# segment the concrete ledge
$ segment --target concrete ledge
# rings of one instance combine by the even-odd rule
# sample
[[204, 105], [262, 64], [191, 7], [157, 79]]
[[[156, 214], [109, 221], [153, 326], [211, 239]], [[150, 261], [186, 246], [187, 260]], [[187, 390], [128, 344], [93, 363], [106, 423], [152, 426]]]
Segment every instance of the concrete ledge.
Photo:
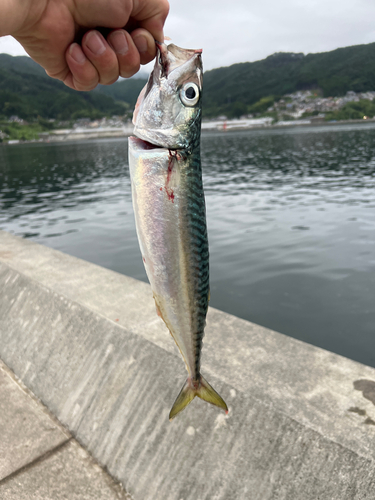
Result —
[[0, 500], [28, 500], [33, 499], [44, 500], [73, 499], [108, 500], [132, 500], [130, 496], [124, 492], [119, 483], [115, 483], [111, 477], [101, 469], [89, 455], [56, 420], [23, 384], [21, 385], [14, 375], [0, 359]]
[[188, 409], [171, 424], [168, 420], [169, 410], [186, 376], [183, 363], [164, 325], [156, 316], [151, 292], [148, 285], [42, 246], [0, 231], [0, 357], [113, 476], [120, 481], [135, 500], [270, 499], [325, 499], [334, 500], [374, 498], [375, 418], [375, 369], [368, 367], [213, 309], [209, 311], [202, 365], [204, 373], [226, 400], [231, 410], [228, 417], [200, 400], [194, 400]]

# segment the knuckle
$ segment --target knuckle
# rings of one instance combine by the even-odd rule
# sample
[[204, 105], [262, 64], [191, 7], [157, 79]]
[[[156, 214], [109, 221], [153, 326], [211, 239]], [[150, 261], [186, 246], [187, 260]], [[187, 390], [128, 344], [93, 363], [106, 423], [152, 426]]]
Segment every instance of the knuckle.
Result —
[[73, 82], [74, 82], [75, 89], [79, 91], [89, 91], [94, 89], [97, 85], [99, 83], [97, 79], [94, 81], [86, 82], [82, 82], [74, 78]]
[[99, 61], [96, 62], [95, 67], [96, 65], [98, 71], [102, 72], [104, 74], [113, 74], [117, 69], [118, 65], [116, 56], [112, 57], [112, 53], [111, 55], [106, 57], [102, 57]]
[[124, 78], [128, 78], [132, 76], [138, 72], [140, 68], [140, 62], [141, 64], [140, 58], [138, 53], [137, 53], [132, 56], [134, 57], [129, 57], [124, 61], [120, 65], [119, 72], [120, 76]]
[[111, 65], [109, 68], [102, 67], [98, 68], [99, 78], [99, 83], [104, 85], [108, 85], [112, 83], [118, 79], [119, 73], [119, 69], [117, 63], [117, 59], [116, 61], [116, 66]]
[[88, 67], [83, 71], [72, 71], [72, 82], [76, 90], [82, 91], [91, 90], [95, 88], [99, 82], [99, 75], [97, 71], [94, 67]]
[[74, 87], [69, 81], [65, 80], [63, 82], [65, 86], [66, 86], [74, 90]]
[[124, 78], [129, 78], [134, 75], [139, 71], [140, 66], [136, 67], [138, 68], [133, 69], [127, 68], [129, 69], [122, 69], [120, 73], [120, 76]]
[[125, 25], [128, 21], [132, 13], [133, 7], [132, 2], [122, 2], [120, 7], [117, 12], [117, 17], [119, 21], [119, 25], [121, 24]]
[[102, 84], [103, 85], [109, 85], [113, 83], [118, 79], [118, 74], [115, 78], [113, 74], [111, 75], [107, 75], [103, 76], [101, 75], [98, 83]]
[[118, 75], [117, 77], [108, 81], [100, 81], [100, 84], [105, 85], [111, 85], [117, 81], [118, 79]]
[[50, 77], [56, 79], [64, 81], [67, 76], [69, 73], [69, 68], [65, 68], [62, 70], [57, 72], [45, 70], [46, 74]]

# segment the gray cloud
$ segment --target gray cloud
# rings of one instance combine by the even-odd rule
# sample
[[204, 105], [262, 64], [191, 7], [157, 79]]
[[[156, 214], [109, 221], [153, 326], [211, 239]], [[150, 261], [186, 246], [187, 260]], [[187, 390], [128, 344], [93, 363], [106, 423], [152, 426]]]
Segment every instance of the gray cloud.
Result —
[[375, 14], [375, 2], [371, 0], [312, 0], [306, 2], [302, 0], [263, 0], [259, 1], [239, 0], [191, 0], [187, 1], [170, 0], [171, 8], [165, 31], [177, 45], [204, 48], [204, 64], [206, 69], [232, 64], [236, 62], [255, 61], [279, 51], [302, 52], [306, 53], [327, 51], [340, 47], [375, 41], [375, 30], [373, 21]]
[[[371, 0], [311, 0], [263, 0], [259, 1], [237, 0], [170, 0], [171, 10], [166, 23], [165, 32], [177, 45], [188, 48], [203, 48], [204, 69], [210, 69], [239, 62], [259, 60], [275, 52], [283, 51], [311, 53], [332, 50], [338, 47], [375, 42], [375, 2]], [[18, 55], [25, 54], [22, 48], [10, 37], [0, 39], [0, 51]]]

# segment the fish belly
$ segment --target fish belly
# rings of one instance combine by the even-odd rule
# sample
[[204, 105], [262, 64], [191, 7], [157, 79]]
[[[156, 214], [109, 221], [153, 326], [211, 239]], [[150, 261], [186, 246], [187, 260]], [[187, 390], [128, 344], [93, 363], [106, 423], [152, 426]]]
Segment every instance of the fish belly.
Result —
[[132, 194], [137, 233], [145, 269], [152, 288], [158, 312], [163, 319], [175, 340], [185, 361], [189, 373], [193, 378], [199, 374], [202, 341], [208, 304], [208, 248], [203, 191], [199, 164], [196, 173], [189, 159], [180, 157], [177, 153], [161, 148], [150, 149], [140, 148], [140, 141], [135, 138], [129, 138], [129, 160], [132, 188]]

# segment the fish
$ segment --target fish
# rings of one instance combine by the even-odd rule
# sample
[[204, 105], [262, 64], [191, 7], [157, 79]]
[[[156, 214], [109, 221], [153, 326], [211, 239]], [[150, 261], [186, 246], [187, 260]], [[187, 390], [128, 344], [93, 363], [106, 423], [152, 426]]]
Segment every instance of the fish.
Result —
[[134, 135], [129, 138], [129, 164], [136, 229], [144, 266], [153, 292], [157, 314], [161, 317], [176, 343], [186, 365], [188, 377], [172, 407], [169, 416], [170, 421], [184, 409], [196, 396], [228, 412], [226, 403], [201, 374], [201, 354], [209, 300], [209, 253], [200, 151], [200, 144], [202, 109], [202, 50], [184, 49], [175, 45], [156, 42], [157, 54], [153, 71], [138, 98], [133, 115]]

